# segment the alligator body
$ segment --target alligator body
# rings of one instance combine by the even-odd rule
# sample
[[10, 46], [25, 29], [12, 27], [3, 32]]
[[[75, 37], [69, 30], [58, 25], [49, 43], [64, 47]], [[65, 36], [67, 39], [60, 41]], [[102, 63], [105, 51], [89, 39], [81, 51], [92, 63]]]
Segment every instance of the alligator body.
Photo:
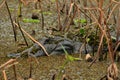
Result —
[[[55, 38], [50, 38], [44, 37], [38, 41], [45, 47], [45, 48], [49, 55], [57, 55], [64, 54], [64, 51], [62, 47], [62, 45], [69, 54], [73, 54], [80, 53], [80, 49], [83, 44], [83, 43], [80, 42], [67, 39], [57, 36], [53, 37]], [[22, 52], [23, 53], [29, 52], [28, 53], [33, 55], [37, 57], [39, 56], [43, 56], [46, 55], [42, 49], [39, 45], [35, 43], [33, 46]], [[84, 46], [81, 50], [82, 53], [86, 53], [87, 50], [87, 52], [91, 52], [92, 50], [92, 49], [87, 43], [86, 47], [86, 51], [85, 48]]]

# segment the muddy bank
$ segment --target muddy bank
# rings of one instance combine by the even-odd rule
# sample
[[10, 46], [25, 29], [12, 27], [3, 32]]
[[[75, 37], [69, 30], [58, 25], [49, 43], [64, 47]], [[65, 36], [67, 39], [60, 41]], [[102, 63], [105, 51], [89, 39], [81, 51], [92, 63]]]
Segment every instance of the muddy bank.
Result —
[[[73, 79], [71, 80], [100, 80], [100, 78], [104, 76], [106, 74], [106, 70], [109, 65], [109, 61], [105, 61], [94, 63], [94, 65], [89, 69], [88, 70], [88, 66], [91, 63], [89, 63], [83, 60], [84, 61], [77, 61], [68, 63], [65, 68], [65, 73]], [[64, 55], [58, 56], [52, 56], [48, 57], [46, 56], [38, 58], [36, 59], [40, 62], [39, 63], [38, 65], [34, 59], [33, 60], [32, 62], [31, 62], [33, 66], [31, 67], [33, 67], [32, 78], [35, 80], [51, 80], [51, 79], [54, 74], [59, 72], [60, 66], [64, 63], [65, 59], [65, 56]], [[17, 74], [18, 79], [22, 80], [24, 78], [28, 78], [29, 74], [29, 63], [27, 59], [25, 58], [19, 58], [18, 61], [19, 62], [16, 66]], [[6, 70], [7, 74], [9, 80], [13, 80], [14, 76], [12, 71], [14, 70], [11, 68]], [[5, 61], [9, 60], [7, 59], [9, 58], [1, 58], [0, 63], [1, 64]], [[80, 55], [76, 54], [72, 56], [77, 57]], [[120, 67], [119, 63], [117, 64], [119, 69], [120, 69]], [[2, 76], [1, 74], [0, 72], [0, 76]], [[84, 57], [84, 56], [85, 55], [81, 56]], [[120, 75], [119, 76], [120, 78]]]

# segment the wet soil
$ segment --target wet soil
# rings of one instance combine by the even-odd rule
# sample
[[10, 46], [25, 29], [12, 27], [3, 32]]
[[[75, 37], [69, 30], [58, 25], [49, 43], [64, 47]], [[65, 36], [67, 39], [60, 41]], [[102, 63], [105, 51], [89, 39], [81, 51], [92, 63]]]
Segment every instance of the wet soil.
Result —
[[[17, 31], [17, 37], [18, 41], [16, 42], [14, 41], [14, 37], [10, 20], [10, 19], [6, 8], [4, 4], [3, 6], [0, 10], [0, 65], [6, 62], [6, 61], [10, 59], [5, 56], [10, 53], [17, 52], [18, 49], [22, 47], [17, 45], [22, 44], [24, 44], [25, 43], [19, 30], [20, 29], [16, 29]], [[111, 61], [107, 61], [97, 62], [90, 68], [88, 68], [89, 63], [83, 60], [84, 61], [77, 61], [68, 63], [65, 68], [65, 73], [73, 79], [71, 80], [98, 80], [106, 74], [107, 67], [109, 66], [110, 62]], [[64, 55], [58, 56], [49, 56], [51, 57], [43, 56], [36, 59], [39, 61], [39, 64], [36, 63], [34, 59], [31, 63], [33, 68], [32, 75], [33, 80], [51, 80], [52, 76], [56, 73], [58, 73], [60, 66], [64, 63], [65, 59]], [[55, 28], [57, 22], [56, 18], [57, 16], [56, 9], [54, 9], [55, 4], [52, 4], [51, 7], [52, 14], [50, 15], [46, 15], [44, 16], [45, 20], [45, 27], [44, 32], [41, 27], [41, 23], [24, 23], [21, 21], [20, 23], [22, 27], [23, 28], [30, 34], [32, 34], [33, 29], [36, 33], [35, 35], [31, 35], [37, 39], [38, 39], [44, 36], [49, 36], [47, 29], [47, 28], [52, 27], [54, 26]], [[17, 75], [18, 80], [25, 80], [25, 78], [28, 78], [29, 74], [29, 63], [28, 58], [19, 58], [18, 61], [19, 63], [16, 65]], [[15, 6], [18, 4], [17, 1], [13, 0], [9, 0], [8, 3], [13, 19], [17, 16], [17, 13], [16, 13], [18, 6]], [[32, 14], [34, 11], [33, 4], [32, 4], [28, 6], [24, 6], [23, 10], [23, 18], [31, 18]], [[13, 68], [10, 68], [6, 70], [8, 80], [14, 80]], [[1, 69], [0, 72], [0, 80], [3, 80], [2, 71]], [[27, 38], [29, 45], [33, 44], [32, 41]], [[78, 57], [80, 55], [76, 54], [72, 56]], [[120, 69], [120, 65], [118, 62], [117, 64], [119, 69]], [[47, 11], [46, 5], [44, 8]], [[42, 4], [45, 5], [45, 4], [46, 3]], [[0, 2], [2, 2], [1, 0]]]
[[[68, 63], [65, 67], [65, 74], [66, 74], [73, 80], [100, 80], [105, 74], [106, 76], [106, 72], [107, 68], [109, 65], [110, 64], [109, 61], [105, 61], [99, 62], [94, 63], [91, 68], [88, 68], [88, 67], [90, 63], [83, 60], [81, 61], [76, 61]], [[37, 59], [39, 63], [38, 65], [34, 59], [31, 59], [34, 61], [31, 61], [32, 67], [32, 76], [33, 80], [51, 80], [53, 75], [59, 72], [60, 66], [62, 66], [62, 64], [63, 64], [65, 60], [65, 56], [64, 55], [61, 55], [57, 56], [49, 56], [51, 57], [44, 56], [37, 58]], [[19, 58], [18, 61], [20, 63], [16, 64], [16, 68], [17, 76], [18, 80], [24, 80], [24, 79], [29, 77], [29, 63], [30, 63], [28, 59], [26, 58]], [[14, 78], [13, 68], [9, 68], [11, 69], [7, 69], [6, 72], [9, 80], [13, 80]], [[0, 63], [1, 64], [10, 59], [6, 58], [1, 58]], [[77, 54], [72, 56], [77, 57], [80, 55]], [[117, 65], [120, 70], [120, 65], [118, 62]], [[1, 72], [0, 74], [0, 78], [2, 76]]]

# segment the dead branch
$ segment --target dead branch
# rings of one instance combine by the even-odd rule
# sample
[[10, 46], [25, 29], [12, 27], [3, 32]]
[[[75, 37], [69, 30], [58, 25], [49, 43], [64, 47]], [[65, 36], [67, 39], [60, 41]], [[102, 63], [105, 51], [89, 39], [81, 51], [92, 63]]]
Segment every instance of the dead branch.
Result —
[[108, 80], [117, 80], [118, 76], [118, 69], [116, 64], [114, 63], [110, 65], [107, 70], [107, 76]]
[[4, 80], [8, 80], [7, 77], [5, 70], [2, 71], [4, 79]]
[[10, 59], [10, 60], [0, 66], [0, 69], [7, 67], [7, 66], [12, 64], [16, 62], [16, 59]]
[[5, 4], [5, 0], [3, 0], [1, 4], [0, 3], [0, 8]]

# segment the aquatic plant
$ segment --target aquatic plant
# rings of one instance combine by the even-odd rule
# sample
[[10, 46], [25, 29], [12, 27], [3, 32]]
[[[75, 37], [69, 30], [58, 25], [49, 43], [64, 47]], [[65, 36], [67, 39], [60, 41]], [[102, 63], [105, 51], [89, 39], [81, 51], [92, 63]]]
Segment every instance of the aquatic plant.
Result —
[[81, 61], [83, 59], [79, 58], [76, 58], [68, 54], [68, 53], [65, 49], [62, 44], [61, 45], [63, 49], [65, 54], [65, 58], [66, 58], [64, 62], [60, 67], [58, 74], [55, 78], [55, 79], [52, 80], [61, 80], [62, 78], [62, 80], [66, 78], [68, 76], [64, 76], [66, 75], [65, 72], [65, 68], [69, 62], [77, 61]]
[[33, 19], [25, 19], [24, 17], [23, 22], [28, 23], [39, 23], [40, 21], [41, 20]]

